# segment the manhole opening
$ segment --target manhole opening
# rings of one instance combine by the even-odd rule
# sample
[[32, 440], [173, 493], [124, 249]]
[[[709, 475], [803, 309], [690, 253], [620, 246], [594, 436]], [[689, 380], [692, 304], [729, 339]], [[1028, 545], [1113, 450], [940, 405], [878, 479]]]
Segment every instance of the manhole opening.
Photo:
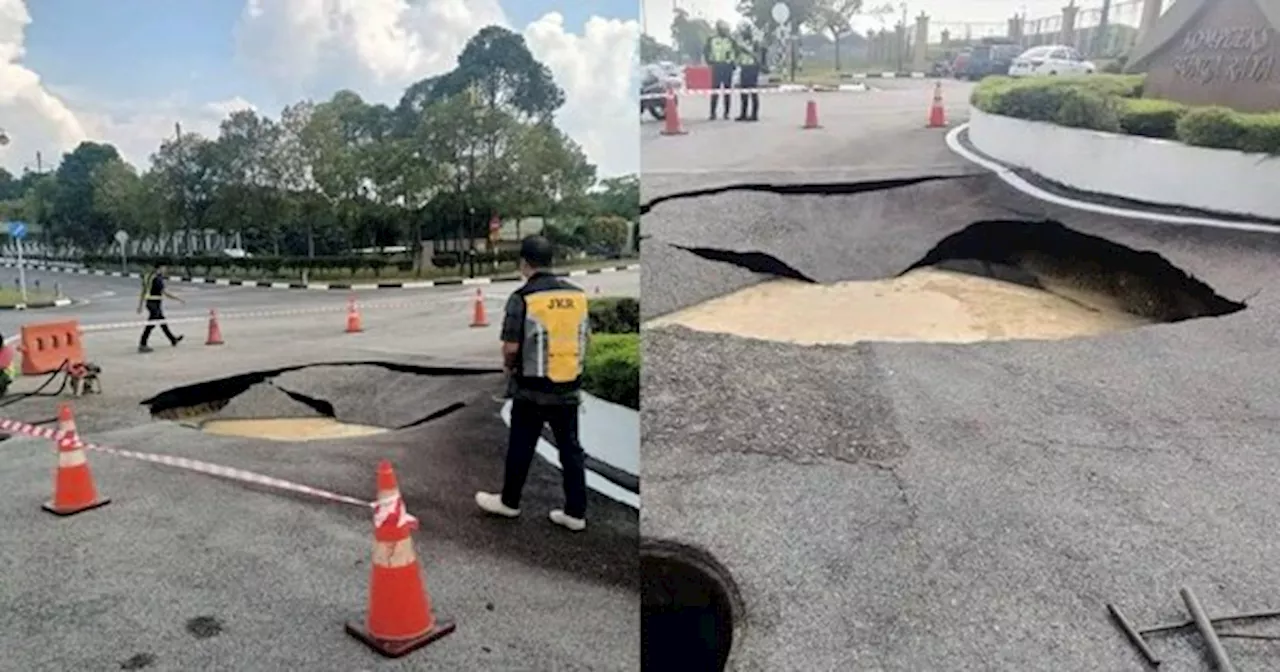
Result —
[[[777, 259], [775, 265], [790, 271], [775, 279], [654, 320], [649, 326], [675, 324], [698, 330], [809, 345], [877, 341], [962, 343], [1001, 340], [1059, 340], [1195, 319], [1226, 316], [1246, 308], [1245, 304], [1218, 295], [1211, 287], [1152, 251], [1141, 251], [1049, 221], [990, 220], [976, 223], [943, 239], [916, 262], [892, 278], [824, 284], [809, 281]], [[760, 269], [759, 253], [741, 253], [740, 264], [722, 250], [711, 256], [689, 249], [702, 257]]]
[[698, 549], [677, 544], [647, 540], [641, 543], [640, 556], [642, 583], [642, 668], [660, 670], [695, 670], [718, 671], [725, 669], [732, 649], [740, 602], [737, 590], [727, 570], [708, 554]]
[[[486, 370], [448, 369], [397, 365], [378, 362], [319, 364], [243, 374], [168, 390], [141, 403], [149, 408], [153, 419], [174, 421], [212, 434], [292, 442], [369, 436], [421, 425], [466, 407], [463, 401], [448, 403], [426, 398], [421, 405], [396, 398], [427, 386], [441, 387], [429, 378], [494, 373]], [[437, 409], [422, 416], [423, 406], [433, 406]], [[308, 372], [309, 377], [289, 376], [298, 372]]]

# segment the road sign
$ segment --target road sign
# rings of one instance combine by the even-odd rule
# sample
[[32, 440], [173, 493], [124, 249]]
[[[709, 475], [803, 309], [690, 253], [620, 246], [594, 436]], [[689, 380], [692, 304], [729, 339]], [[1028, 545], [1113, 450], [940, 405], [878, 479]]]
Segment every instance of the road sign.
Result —
[[24, 222], [16, 221], [10, 221], [7, 225], [8, 235], [13, 238], [19, 240], [23, 239], [27, 232], [27, 226]]
[[129, 235], [126, 231], [122, 230], [115, 231], [114, 237], [115, 241], [123, 245], [129, 241]]
[[789, 6], [783, 2], [779, 2], [774, 4], [771, 11], [771, 16], [777, 24], [784, 24], [790, 19], [790, 13]]

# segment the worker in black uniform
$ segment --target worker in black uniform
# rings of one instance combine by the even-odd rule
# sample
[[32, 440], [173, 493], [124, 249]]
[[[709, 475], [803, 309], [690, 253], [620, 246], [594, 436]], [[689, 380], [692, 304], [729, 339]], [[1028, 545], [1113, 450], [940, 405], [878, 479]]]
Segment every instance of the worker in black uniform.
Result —
[[[708, 38], [704, 51], [704, 58], [711, 68], [712, 80], [712, 91], [710, 109], [710, 120], [717, 119], [716, 110], [720, 95], [713, 92], [723, 89], [732, 89], [736, 58], [737, 46], [731, 36], [729, 24], [725, 21], [717, 21], [715, 34]], [[723, 96], [724, 101], [722, 119], [729, 119], [731, 108], [731, 93], [726, 92]]]
[[153, 351], [147, 343], [155, 326], [154, 322], [160, 322], [160, 327], [173, 346], [177, 346], [183, 339], [185, 335], [175, 335], [170, 329], [165, 319], [162, 307], [162, 299], [169, 298], [185, 305], [186, 301], [167, 290], [167, 266], [161, 262], [155, 266], [151, 272], [144, 275], [137, 313], [141, 314], [145, 306], [148, 314], [148, 323], [143, 329], [138, 349], [142, 354]]
[[574, 532], [585, 530], [587, 500], [584, 451], [580, 444], [578, 428], [581, 380], [590, 332], [587, 295], [582, 289], [552, 274], [553, 245], [543, 236], [529, 236], [521, 242], [520, 269], [527, 282], [512, 294], [507, 302], [501, 335], [504, 367], [512, 383], [509, 440], [502, 493], [477, 492], [474, 501], [486, 513], [513, 519], [519, 515], [521, 496], [544, 424], [551, 426], [561, 465], [565, 507], [550, 512], [550, 521]]
[[[745, 90], [758, 88], [763, 58], [763, 50], [755, 36], [755, 32], [749, 23], [743, 23], [738, 32], [736, 44], [736, 57], [740, 69], [739, 87]], [[749, 92], [744, 91], [741, 95], [740, 114], [736, 117], [736, 121], [758, 121], [759, 105], [759, 93], [753, 90]]]

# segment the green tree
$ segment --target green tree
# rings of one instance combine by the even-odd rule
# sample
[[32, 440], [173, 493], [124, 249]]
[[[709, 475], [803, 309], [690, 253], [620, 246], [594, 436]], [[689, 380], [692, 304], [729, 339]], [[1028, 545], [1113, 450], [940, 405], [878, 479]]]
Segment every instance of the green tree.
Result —
[[687, 11], [680, 9], [676, 9], [671, 27], [673, 43], [679, 56], [688, 62], [702, 64], [704, 60], [704, 50], [706, 42], [714, 33], [714, 28], [704, 19], [691, 18]]
[[442, 77], [433, 89], [438, 96], [454, 96], [463, 94], [475, 87], [486, 104], [491, 108], [504, 107], [526, 120], [548, 120], [565, 102], [564, 92], [555, 82], [549, 69], [532, 56], [522, 36], [500, 26], [489, 26], [482, 29], [469, 40], [458, 58], [457, 68]]
[[651, 63], [667, 61], [676, 61], [680, 60], [680, 56], [675, 49], [659, 42], [651, 36], [646, 34], [641, 34], [639, 44], [639, 57], [641, 62], [646, 64]]
[[113, 145], [90, 142], [83, 142], [72, 151], [64, 155], [54, 175], [56, 187], [51, 204], [52, 208], [46, 221], [54, 233], [54, 239], [90, 250], [95, 250], [108, 244], [113, 231], [110, 224], [93, 207], [93, 174], [101, 165], [121, 160], [118, 152]]
[[143, 200], [145, 196], [142, 180], [135, 168], [119, 158], [99, 165], [93, 172], [91, 179], [93, 187], [92, 198], [92, 206], [95, 213], [114, 230], [124, 230], [135, 237], [141, 232], [139, 228], [142, 221]]
[[852, 20], [861, 10], [863, 5], [862, 0], [816, 0], [815, 5], [808, 24], [813, 30], [830, 35], [833, 41], [835, 66], [836, 70], [841, 70], [840, 37], [852, 30]]

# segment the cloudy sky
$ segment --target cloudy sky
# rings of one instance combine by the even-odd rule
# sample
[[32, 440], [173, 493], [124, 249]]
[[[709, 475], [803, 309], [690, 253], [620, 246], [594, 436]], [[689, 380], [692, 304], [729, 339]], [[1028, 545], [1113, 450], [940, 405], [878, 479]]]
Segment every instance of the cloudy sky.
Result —
[[[1032, 19], [1060, 15], [1062, 8], [1069, 0], [909, 0], [906, 4], [910, 16], [914, 17], [922, 12], [930, 16], [936, 34], [945, 26], [956, 32], [957, 26], [967, 23], [974, 27], [973, 35], [983, 34], [985, 28], [1002, 29], [1006, 20], [1016, 14], [1025, 14]], [[710, 20], [725, 19], [735, 23], [738, 19], [736, 11], [738, 0], [641, 0], [643, 7], [643, 17], [649, 32], [659, 41], [670, 42], [669, 28], [675, 6], [684, 9], [692, 15]], [[865, 16], [855, 22], [855, 28], [861, 31], [880, 27], [887, 20], [890, 25], [899, 19], [902, 5], [901, 0], [864, 0], [864, 6], [870, 8], [892, 5], [895, 9], [894, 15], [882, 18]], [[1118, 21], [1127, 23], [1130, 14], [1136, 23], [1141, 0], [1114, 0], [1114, 11]], [[1101, 7], [1103, 0], [1076, 0], [1076, 4], [1084, 9]]]
[[34, 167], [37, 151], [48, 161], [87, 139], [114, 143], [134, 164], [147, 165], [149, 156], [180, 121], [184, 130], [216, 135], [218, 122], [229, 112], [249, 106], [274, 116], [286, 105], [304, 97], [323, 100], [339, 88], [351, 88], [370, 101], [394, 102], [407, 84], [450, 69], [466, 40], [484, 25], [500, 24], [523, 34], [534, 56], [549, 66], [568, 99], [557, 123], [580, 143], [605, 176], [639, 172], [639, 154], [632, 74], [639, 25], [636, 0], [97, 0], [0, 0], [0, 125], [12, 139], [0, 152], [0, 166], [14, 172]]

